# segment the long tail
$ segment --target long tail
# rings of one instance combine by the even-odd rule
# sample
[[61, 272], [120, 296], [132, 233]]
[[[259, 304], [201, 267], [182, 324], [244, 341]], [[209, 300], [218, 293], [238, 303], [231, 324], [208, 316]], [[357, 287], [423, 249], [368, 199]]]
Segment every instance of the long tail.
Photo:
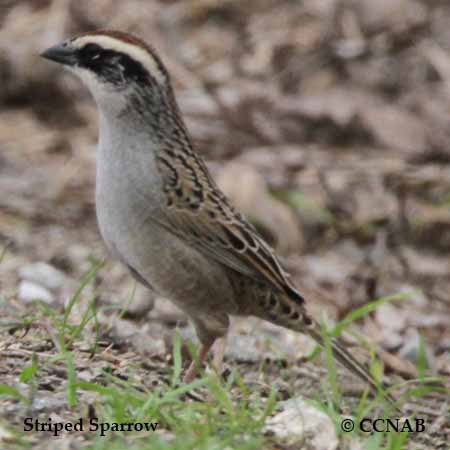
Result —
[[[273, 292], [265, 297], [261, 304], [262, 308], [261, 318], [294, 331], [308, 334], [312, 337], [324, 348], [326, 344], [319, 325], [310, 315], [306, 310], [303, 298], [296, 291], [292, 291], [287, 295], [280, 295]], [[333, 355], [340, 363], [370, 386], [374, 393], [378, 393], [379, 389], [383, 388], [385, 397], [394, 404], [397, 400], [390, 394], [385, 391], [389, 389], [388, 385], [381, 383], [377, 383], [367, 367], [361, 363], [345, 348], [345, 344], [338, 338], [329, 337], [329, 341]]]
[[[385, 397], [391, 402], [395, 404], [396, 400], [390, 393], [385, 392], [391, 387], [382, 382], [377, 383], [365, 365], [361, 363], [354, 357], [350, 353], [339, 338], [330, 337], [329, 340], [331, 348], [334, 358], [350, 371], [359, 377], [359, 378], [370, 386], [374, 393], [377, 393], [381, 387], [383, 389]], [[319, 329], [319, 325], [315, 323], [314, 328], [307, 329], [308, 334], [312, 337], [324, 348], [326, 344], [322, 334]]]

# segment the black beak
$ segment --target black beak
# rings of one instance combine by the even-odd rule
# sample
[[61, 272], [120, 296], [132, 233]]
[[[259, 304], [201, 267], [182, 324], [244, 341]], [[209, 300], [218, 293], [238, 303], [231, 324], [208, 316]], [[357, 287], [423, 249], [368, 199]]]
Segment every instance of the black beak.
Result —
[[52, 47], [51, 47], [44, 51], [40, 56], [47, 59], [66, 65], [73, 66], [77, 61], [76, 54], [75, 50], [67, 43], [65, 42]]

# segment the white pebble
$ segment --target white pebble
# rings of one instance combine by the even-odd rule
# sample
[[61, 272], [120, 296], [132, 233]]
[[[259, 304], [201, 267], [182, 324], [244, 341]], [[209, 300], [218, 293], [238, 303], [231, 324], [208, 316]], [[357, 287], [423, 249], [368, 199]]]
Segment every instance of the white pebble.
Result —
[[284, 402], [284, 409], [267, 420], [265, 430], [274, 433], [276, 437], [289, 445], [298, 444], [304, 440], [305, 436], [309, 436], [313, 448], [317, 450], [336, 450], [338, 446], [338, 441], [334, 425], [330, 418], [324, 413], [305, 402], [301, 397], [297, 397]]
[[36, 283], [29, 281], [24, 280], [20, 284], [18, 290], [18, 296], [19, 300], [26, 302], [30, 302], [34, 300], [41, 300], [47, 304], [51, 304], [54, 300], [54, 298], [50, 291]]
[[19, 275], [21, 279], [33, 282], [46, 287], [51, 290], [54, 290], [59, 288], [64, 284], [65, 280], [65, 276], [62, 272], [50, 265], [44, 262], [37, 262], [35, 263], [31, 263], [24, 266], [19, 269]]

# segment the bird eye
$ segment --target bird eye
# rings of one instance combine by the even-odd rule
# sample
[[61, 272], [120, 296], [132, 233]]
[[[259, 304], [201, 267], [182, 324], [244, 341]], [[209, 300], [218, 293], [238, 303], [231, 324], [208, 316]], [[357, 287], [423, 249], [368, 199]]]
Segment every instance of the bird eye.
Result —
[[99, 58], [101, 53], [102, 49], [99, 45], [90, 43], [86, 45], [82, 48], [82, 52], [84, 56], [92, 60], [97, 59]]

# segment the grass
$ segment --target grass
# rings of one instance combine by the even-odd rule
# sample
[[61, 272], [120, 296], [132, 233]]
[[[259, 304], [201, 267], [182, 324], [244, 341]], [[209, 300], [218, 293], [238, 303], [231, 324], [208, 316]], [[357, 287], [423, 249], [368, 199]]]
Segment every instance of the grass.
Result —
[[[262, 441], [261, 432], [265, 417], [272, 411], [261, 402], [249, 402], [242, 398], [238, 404], [234, 403], [229, 390], [215, 377], [204, 377], [186, 386], [161, 388], [151, 392], [141, 392], [133, 387], [130, 381], [122, 382], [112, 377], [106, 388], [92, 383], [80, 382], [78, 388], [98, 393], [102, 400], [95, 412], [105, 423], [151, 421], [158, 424], [158, 428], [170, 429], [171, 441], [167, 443], [167, 437], [156, 434], [135, 435], [131, 448], [136, 449], [158, 448], [165, 449], [204, 449], [234, 447], [245, 449], [254, 449], [261, 448]], [[104, 437], [98, 436], [93, 440], [91, 448], [95, 449], [106, 448], [109, 442], [123, 444], [128, 437], [106, 433]], [[202, 387], [207, 389], [210, 398], [208, 402], [186, 402], [185, 393]]]
[[[156, 432], [105, 431], [103, 437], [98, 431], [86, 434], [86, 447], [93, 450], [108, 449], [148, 450], [229, 449], [246, 450], [272, 448], [272, 438], [264, 432], [265, 420], [280, 407], [277, 389], [256, 389], [247, 385], [235, 369], [226, 380], [214, 375], [202, 375], [187, 386], [180, 383], [183, 367], [180, 335], [174, 334], [172, 363], [167, 376], [154, 388], [143, 387], [135, 366], [128, 367], [125, 377], [114, 375], [113, 365], [103, 370], [101, 381], [87, 381], [81, 377], [74, 361], [77, 355], [74, 345], [83, 335], [88, 325], [97, 333], [99, 329], [95, 304], [95, 292], [87, 301], [88, 306], [78, 319], [72, 318], [76, 303], [80, 302], [87, 287], [93, 284], [102, 264], [97, 262], [83, 279], [63, 312], [57, 312], [40, 303], [35, 315], [27, 317], [23, 322], [26, 327], [45, 318], [49, 321], [57, 353], [48, 359], [39, 358], [37, 353], [32, 354], [29, 361], [21, 371], [18, 385], [0, 384], [0, 397], [14, 399], [28, 409], [39, 384], [44, 380], [47, 367], [57, 364], [63, 365], [66, 372], [65, 386], [67, 407], [66, 414], [73, 420], [97, 416], [99, 423], [146, 422], [156, 426]], [[312, 404], [331, 418], [341, 439], [349, 439], [349, 434], [341, 430], [341, 409], [342, 395], [338, 381], [336, 366], [329, 344], [329, 336], [337, 336], [353, 321], [366, 315], [385, 302], [406, 299], [409, 294], [399, 294], [372, 302], [352, 312], [330, 331], [324, 331], [325, 343], [324, 359], [328, 374], [322, 392], [315, 393]], [[370, 435], [355, 431], [365, 442], [365, 448], [372, 450], [401, 450], [407, 448], [409, 433], [377, 433]], [[365, 391], [352, 411], [347, 411], [357, 422], [374, 413], [378, 417], [397, 417], [396, 413], [385, 403], [381, 394], [372, 400]], [[421, 398], [436, 388], [426, 384], [423, 348], [418, 363], [420, 386], [413, 385], [402, 399]], [[8, 426], [15, 437], [8, 448], [31, 448], [30, 435]], [[372, 372], [377, 379], [381, 378], [381, 365], [373, 357]], [[95, 400], [86, 402], [87, 394], [92, 394]], [[97, 352], [96, 339], [91, 350]], [[311, 356], [318, 355], [316, 350]]]

